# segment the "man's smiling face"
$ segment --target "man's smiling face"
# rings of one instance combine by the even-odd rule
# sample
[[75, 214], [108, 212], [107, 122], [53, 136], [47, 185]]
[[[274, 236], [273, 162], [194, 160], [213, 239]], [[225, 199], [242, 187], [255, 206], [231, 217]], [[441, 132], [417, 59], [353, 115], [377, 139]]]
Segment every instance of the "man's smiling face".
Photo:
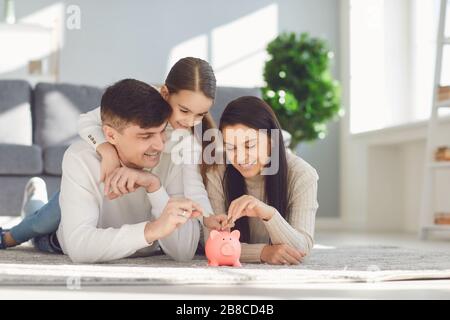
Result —
[[104, 126], [105, 134], [109, 142], [115, 146], [120, 159], [125, 166], [136, 168], [153, 168], [159, 163], [161, 153], [163, 150], [166, 139], [165, 132], [167, 125], [167, 121], [157, 127], [153, 127], [144, 129], [137, 125], [133, 124], [129, 124], [123, 129], [119, 131], [108, 126]]

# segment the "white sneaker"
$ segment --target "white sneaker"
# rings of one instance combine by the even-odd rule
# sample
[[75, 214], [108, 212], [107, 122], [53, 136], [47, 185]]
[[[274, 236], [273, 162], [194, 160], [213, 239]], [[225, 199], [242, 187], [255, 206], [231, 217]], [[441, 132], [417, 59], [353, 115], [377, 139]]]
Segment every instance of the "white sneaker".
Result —
[[44, 203], [48, 203], [48, 197], [46, 184], [44, 180], [38, 177], [32, 177], [27, 183], [25, 187], [21, 211], [21, 218], [25, 218], [26, 214], [25, 209], [26, 206], [30, 200], [36, 200], [41, 201]]

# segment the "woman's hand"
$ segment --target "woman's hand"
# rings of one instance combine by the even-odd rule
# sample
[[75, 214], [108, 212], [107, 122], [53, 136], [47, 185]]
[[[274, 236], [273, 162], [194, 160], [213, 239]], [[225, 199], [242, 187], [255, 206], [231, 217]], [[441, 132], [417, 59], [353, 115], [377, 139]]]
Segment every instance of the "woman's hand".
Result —
[[306, 255], [294, 248], [286, 244], [281, 244], [279, 245], [268, 245], [264, 247], [261, 253], [261, 261], [269, 264], [278, 265], [297, 265], [301, 263], [303, 258]]
[[203, 218], [203, 223], [209, 230], [228, 231], [234, 226], [234, 224], [230, 225], [226, 225], [228, 224], [228, 216], [224, 214], [215, 214], [217, 215], [213, 215], [206, 217]]
[[266, 221], [270, 220], [273, 216], [276, 209], [268, 205], [256, 198], [252, 196], [248, 195], [243, 195], [232, 202], [229, 207], [228, 212], [228, 223], [235, 223], [235, 221], [244, 216], [253, 217], [257, 217], [261, 219]]

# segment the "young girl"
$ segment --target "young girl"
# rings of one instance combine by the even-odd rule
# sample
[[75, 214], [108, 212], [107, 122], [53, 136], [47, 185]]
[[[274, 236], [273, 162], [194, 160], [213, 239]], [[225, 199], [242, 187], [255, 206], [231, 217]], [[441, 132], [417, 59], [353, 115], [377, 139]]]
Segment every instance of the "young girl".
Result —
[[[196, 58], [188, 57], [180, 60], [172, 67], [163, 86], [160, 91], [162, 96], [173, 107], [167, 130], [167, 143], [164, 152], [169, 152], [180, 143], [186, 145], [186, 141], [195, 143], [190, 149], [183, 148], [187, 152], [191, 152], [197, 155], [195, 146], [198, 140], [192, 138], [193, 127], [201, 122], [203, 131], [213, 128], [214, 124], [209, 111], [214, 102], [216, 89], [216, 81], [214, 73], [211, 67], [206, 61]], [[53, 252], [59, 252], [59, 247], [55, 240], [48, 235], [54, 233], [58, 228], [61, 217], [58, 192], [48, 202], [45, 182], [39, 178], [33, 178], [28, 183], [25, 189], [24, 201], [22, 213], [24, 220], [18, 225], [8, 231], [0, 231], [0, 249], [15, 246], [28, 240], [33, 239], [35, 246], [42, 251]], [[105, 185], [105, 195], [111, 199], [133, 191], [110, 179], [114, 170], [121, 166], [116, 149], [106, 141], [102, 130], [100, 114], [100, 107], [88, 113], [80, 116], [79, 129], [80, 136], [95, 148], [102, 158], [101, 169], [101, 179]], [[182, 163], [184, 196], [200, 204], [203, 209], [205, 215], [212, 214], [212, 209], [203, 182], [202, 176], [205, 177], [208, 166], [191, 163]], [[170, 137], [176, 129], [185, 131], [185, 138], [181, 141], [171, 141]]]
[[[318, 176], [315, 169], [299, 157], [286, 151], [283, 143], [280, 125], [272, 109], [261, 99], [254, 97], [241, 97], [228, 104], [220, 120], [220, 129], [223, 136], [225, 151], [229, 163], [207, 173], [207, 190], [216, 216], [203, 219], [206, 226], [220, 225], [222, 229], [231, 227], [235, 223], [235, 228], [240, 230], [242, 246], [241, 262], [263, 262], [271, 264], [298, 264], [309, 253], [313, 246], [315, 215], [318, 208], [317, 197], [317, 186]], [[278, 170], [269, 173], [269, 167], [278, 165]]]

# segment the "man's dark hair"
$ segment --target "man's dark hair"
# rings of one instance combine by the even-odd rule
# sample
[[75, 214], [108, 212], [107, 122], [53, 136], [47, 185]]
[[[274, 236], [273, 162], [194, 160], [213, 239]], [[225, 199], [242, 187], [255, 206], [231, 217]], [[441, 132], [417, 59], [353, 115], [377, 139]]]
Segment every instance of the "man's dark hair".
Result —
[[139, 126], [145, 129], [162, 125], [168, 119], [171, 114], [172, 110], [169, 104], [165, 101], [157, 90], [144, 82], [133, 79], [124, 79], [108, 87], [102, 97], [101, 102], [101, 117], [103, 125], [108, 125], [120, 131], [124, 129], [127, 125], [134, 124]]

